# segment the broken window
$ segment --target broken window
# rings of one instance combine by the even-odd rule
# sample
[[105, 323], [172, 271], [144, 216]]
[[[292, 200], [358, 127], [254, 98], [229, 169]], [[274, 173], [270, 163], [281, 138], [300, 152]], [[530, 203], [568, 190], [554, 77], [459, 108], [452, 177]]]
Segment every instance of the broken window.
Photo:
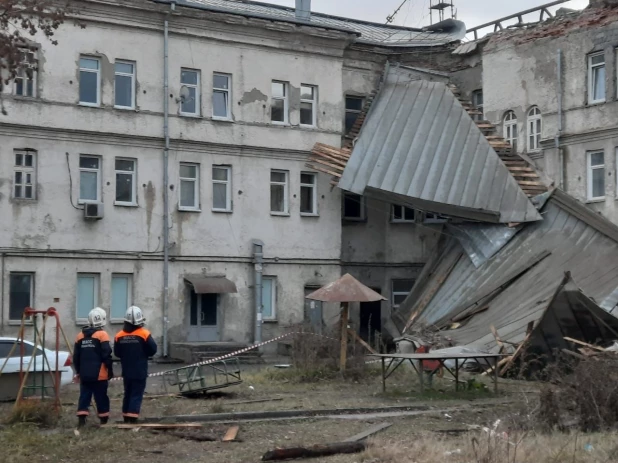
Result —
[[116, 61], [115, 66], [115, 83], [114, 87], [115, 97], [115, 107], [123, 109], [135, 109], [135, 63], [123, 61]]
[[589, 95], [589, 104], [605, 102], [606, 97], [605, 94], [605, 89], [606, 73], [604, 52], [600, 52], [589, 56], [588, 61], [588, 77], [589, 83], [588, 87]]
[[481, 113], [474, 116], [474, 120], [480, 121], [484, 120], [484, 111], [483, 109], [484, 105], [483, 98], [483, 94], [482, 90], [477, 90], [472, 93], [472, 103], [474, 108]]
[[231, 178], [232, 168], [229, 166], [213, 166], [212, 171], [213, 195], [213, 205], [212, 210], [219, 212], [232, 212], [232, 203]]
[[79, 203], [86, 203], [99, 202], [100, 200], [101, 182], [101, 158], [98, 156], [84, 155], [80, 155], [80, 161], [79, 165], [80, 175], [80, 186]]
[[402, 303], [403, 303], [411, 291], [415, 283], [415, 279], [392, 279], [391, 303], [393, 308], [397, 308]]
[[588, 152], [588, 200], [600, 200], [605, 199], [605, 173], [604, 152], [602, 151]]
[[518, 133], [517, 118], [514, 111], [508, 111], [504, 118], [504, 137], [507, 142], [512, 146], [513, 152], [517, 152], [517, 143]]
[[313, 173], [301, 172], [300, 179], [301, 184], [300, 189], [301, 204], [300, 209], [301, 215], [317, 215], [317, 175]]
[[115, 161], [116, 187], [115, 204], [123, 206], [133, 206], [137, 205], [136, 182], [136, 159], [116, 158]]
[[33, 306], [34, 284], [34, 273], [26, 273], [10, 272], [9, 291], [9, 319], [15, 321], [21, 320], [25, 308]]
[[365, 199], [363, 196], [348, 192], [344, 192], [343, 199], [343, 216], [345, 220], [356, 221], [364, 221], [366, 218], [366, 214]]
[[231, 89], [231, 75], [215, 73], [213, 77], [213, 118], [224, 119], [231, 119], [231, 110], [230, 103], [231, 99], [230, 95]]
[[300, 119], [300, 124], [307, 126], [316, 126], [317, 87], [308, 85], [301, 85], [301, 96]]
[[35, 199], [36, 176], [36, 152], [32, 150], [15, 150], [14, 153], [15, 164], [14, 171], [14, 198], [21, 199]]
[[364, 97], [346, 96], [345, 119], [345, 134], [349, 133], [362, 111], [364, 104]]
[[542, 123], [541, 112], [538, 107], [532, 107], [528, 113], [527, 126], [528, 124], [528, 151], [537, 151], [541, 149], [540, 144], [542, 128], [541, 121]]
[[289, 210], [288, 197], [289, 187], [288, 183], [289, 173], [288, 171], [276, 170], [272, 170], [270, 176], [271, 215], [289, 215]]
[[80, 105], [96, 106], [100, 106], [100, 61], [98, 58], [88, 57], [80, 57], [80, 75], [79, 98]]
[[393, 204], [391, 212], [391, 222], [396, 223], [411, 222], [415, 222], [415, 210], [406, 206], [398, 205]]
[[179, 177], [180, 183], [180, 195], [179, 210], [199, 211], [199, 200], [199, 164], [185, 163], [180, 163], [180, 173]]
[[278, 124], [287, 124], [289, 120], [288, 115], [289, 102], [288, 99], [288, 84], [284, 82], [273, 81], [272, 84], [271, 109], [271, 122]]
[[180, 109], [181, 115], [194, 116], [200, 116], [200, 72], [197, 70], [181, 69]]
[[20, 64], [17, 70], [17, 75], [14, 81], [14, 94], [18, 96], [29, 97], [35, 97], [36, 85], [37, 63], [34, 51], [24, 49], [20, 53]]

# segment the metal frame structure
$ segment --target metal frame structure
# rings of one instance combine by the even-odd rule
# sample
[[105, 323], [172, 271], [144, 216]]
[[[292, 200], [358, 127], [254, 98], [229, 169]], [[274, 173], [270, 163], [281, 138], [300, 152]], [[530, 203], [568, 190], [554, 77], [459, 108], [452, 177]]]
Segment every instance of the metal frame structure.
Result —
[[240, 369], [240, 362], [238, 358], [232, 358], [225, 360], [220, 360], [209, 364], [203, 365], [197, 364], [168, 371], [164, 373], [163, 383], [166, 392], [170, 392], [167, 386], [173, 386], [177, 387], [180, 394], [186, 396], [192, 396], [202, 394], [240, 384], [243, 382]]

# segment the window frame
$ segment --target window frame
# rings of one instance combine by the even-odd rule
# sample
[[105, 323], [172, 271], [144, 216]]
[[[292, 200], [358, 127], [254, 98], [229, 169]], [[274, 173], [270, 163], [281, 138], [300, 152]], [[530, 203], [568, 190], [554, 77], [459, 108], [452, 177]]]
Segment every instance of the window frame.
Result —
[[[605, 201], [606, 197], [606, 179], [605, 181], [606, 168], [607, 166], [604, 154], [604, 150], [593, 150], [586, 153], [587, 159], [587, 198], [588, 202], [594, 202]], [[593, 196], [594, 191], [593, 182], [593, 174], [594, 170], [600, 170], [603, 169], [603, 196], [599, 196], [597, 197]], [[603, 155], [603, 165], [598, 165], [592, 166], [592, 155], [602, 153]]]
[[34, 306], [33, 302], [35, 299], [35, 272], [13, 271], [9, 271], [9, 277], [8, 292], [9, 296], [8, 313], [8, 322], [21, 322], [23, 313], [23, 311], [19, 318], [12, 318], [11, 313], [12, 309], [11, 296], [11, 276], [30, 276], [30, 287], [29, 291], [30, 295], [30, 307]]
[[[200, 164], [192, 162], [179, 162], [179, 176], [178, 209], [179, 211], [196, 212], [201, 212], [200, 195]], [[181, 202], [182, 200], [182, 186], [183, 182], [191, 181], [195, 183], [194, 196], [194, 206], [190, 207], [186, 206], [182, 206]], [[182, 166], [188, 166], [195, 167], [196, 171], [196, 176], [194, 179], [181, 176], [180, 171]]]
[[[187, 112], [183, 111], [183, 103], [184, 102], [180, 101], [179, 110], [179, 115], [186, 117], [201, 117], [202, 112], [201, 109], [201, 70], [181, 67], [180, 78], [180, 89], [184, 86], [191, 88], [195, 88], [196, 92], [195, 101], [195, 113]], [[197, 80], [196, 78], [197, 84], [187, 84], [182, 82], [182, 72], [192, 72], [196, 73]]]
[[[102, 202], [102, 156], [99, 155], [81, 154], [79, 156], [79, 160], [80, 162], [82, 157], [89, 158], [94, 158], [98, 160], [99, 164], [98, 169], [86, 168], [81, 168], [81, 161], [78, 165], [80, 175], [78, 191], [78, 204], [94, 204]], [[81, 181], [82, 183], [81, 174], [83, 172], [97, 172], [97, 183], [96, 188], [97, 198], [96, 200], [84, 199], [81, 198]]]
[[428, 212], [424, 212], [423, 223], [428, 224], [440, 224], [447, 223], [448, 221], [448, 217], [446, 217], [440, 214]]
[[100, 292], [101, 284], [100, 286], [101, 273], [87, 273], [78, 272], [76, 281], [75, 304], [75, 318], [76, 324], [80, 325], [88, 322], [87, 317], [83, 318], [80, 318], [78, 313], [79, 309], [78, 291], [79, 285], [79, 279], [83, 277], [86, 278], [94, 277], [93, 300], [94, 303], [93, 308], [100, 306]]
[[[392, 278], [391, 281], [391, 298], [390, 300], [392, 309], [396, 309], [400, 307], [401, 304], [395, 304], [395, 297], [405, 295], [406, 299], [412, 291], [416, 283], [416, 278]], [[405, 292], [401, 291], [395, 291], [395, 282], [400, 282], [403, 281], [413, 281], [409, 291]]]
[[[588, 103], [592, 105], [593, 104], [601, 104], [606, 102], [607, 98], [606, 86], [607, 74], [607, 70], [606, 66], [607, 62], [605, 58], [605, 54], [604, 50], [599, 52], [593, 53], [588, 55]], [[601, 99], [594, 99], [595, 91], [595, 79], [594, 79], [597, 69], [603, 67], [605, 70], [605, 78], [603, 90], [604, 97]], [[600, 56], [604, 57], [603, 58], [603, 63], [593, 64], [593, 59]]]
[[[542, 114], [538, 106], [534, 106], [527, 112], [527, 148], [528, 152], [537, 152], [541, 151], [542, 123]], [[540, 121], [540, 130], [537, 134], [536, 130], [537, 124], [535, 122]], [[531, 145], [531, 139], [535, 140], [536, 147]]]
[[[319, 215], [318, 206], [318, 196], [317, 192], [318, 182], [318, 175], [314, 172], [305, 171], [301, 171], [299, 179], [300, 181], [300, 188], [299, 186], [300, 194], [300, 205], [299, 209], [300, 211], [300, 215], [304, 217], [315, 217]], [[312, 188], [312, 212], [302, 212], [302, 192], [303, 188]], [[309, 175], [314, 179], [312, 184], [303, 183], [302, 178], [303, 175]]]
[[262, 321], [269, 322], [277, 322], [277, 277], [270, 275], [263, 275], [262, 278], [262, 292], [263, 290], [263, 281], [268, 280], [272, 281], [271, 289], [272, 312], [270, 317], [264, 317], [264, 307], [262, 303]]
[[[518, 152], [518, 137], [519, 139], [518, 121], [517, 116], [513, 110], [508, 110], [505, 114], [503, 118], [503, 136], [507, 143], [509, 143], [514, 151], [514, 152]], [[513, 137], [513, 128], [515, 128], [516, 133]]]
[[[367, 207], [366, 200], [365, 196], [356, 194], [351, 192], [344, 191], [342, 197], [342, 220], [349, 222], [367, 222]], [[352, 195], [357, 196], [361, 198], [360, 202], [360, 206], [361, 216], [357, 217], [347, 216], [345, 212], [345, 202], [346, 196], [350, 196]]]
[[[138, 205], [137, 194], [137, 158], [119, 157], [115, 157], [114, 160], [115, 189], [114, 204], [115, 206], [134, 207]], [[117, 175], [119, 174], [126, 175], [130, 174], [132, 177], [132, 201], [128, 202], [123, 201], [119, 201], [116, 199], [117, 195], [117, 190], [118, 184]], [[118, 170], [115, 162], [119, 160], [124, 161], [129, 161], [133, 163], [134, 169], [133, 171]]]
[[[289, 110], [289, 82], [282, 81], [276, 80], [271, 80], [271, 113], [270, 117], [272, 125], [290, 125]], [[274, 121], [272, 117], [272, 104], [273, 100], [284, 100], [284, 121]], [[272, 85], [276, 83], [283, 85], [284, 97], [274, 97], [272, 90]]]
[[[96, 103], [87, 102], [79, 101], [79, 106], [97, 107], [101, 107], [101, 60], [99, 57], [86, 55], [80, 55], [79, 60], [80, 61], [79, 68], [80, 82], [79, 84], [80, 86], [78, 90], [81, 94], [81, 73], [84, 72], [92, 73], [96, 73], [97, 77]], [[87, 59], [96, 61], [98, 63], [98, 67], [96, 71], [81, 66], [81, 59]]]
[[[219, 165], [213, 164], [211, 169], [212, 193], [213, 194], [212, 201], [212, 211], [215, 212], [229, 213], [233, 212], [232, 191], [232, 166], [228, 165]], [[217, 184], [226, 184], [226, 207], [222, 209], [223, 208], [216, 208], [214, 202], [215, 193], [214, 192], [214, 186]], [[214, 179], [214, 170], [216, 169], [227, 170], [227, 181], [219, 180]]]
[[482, 100], [484, 98], [483, 91], [482, 89], [476, 89], [478, 90], [474, 90], [471, 94], [471, 99], [472, 105], [475, 109], [480, 111], [483, 114], [479, 115], [475, 115], [474, 120], [479, 121], [485, 120], [484, 119], [484, 100], [479, 105], [477, 101], [479, 95], [480, 95]]
[[110, 323], [114, 324], [117, 323], [124, 323], [124, 315], [126, 312], [125, 308], [120, 317], [114, 317], [112, 305], [113, 299], [113, 282], [114, 278], [126, 278], [128, 282], [127, 287], [127, 308], [133, 305], [133, 290], [134, 286], [133, 284], [134, 274], [130, 273], [112, 273], [110, 281], [110, 306], [109, 315]]
[[[270, 198], [270, 214], [274, 216], [290, 216], [289, 192], [290, 190], [290, 170], [275, 169], [271, 169], [269, 173]], [[283, 185], [284, 189], [284, 211], [272, 211], [272, 189], [273, 185], [279, 186]], [[283, 173], [285, 176], [285, 182], [277, 182], [272, 180], [272, 173]]]
[[[364, 96], [350, 95], [344, 95], [344, 119], [343, 130], [344, 134], [348, 134], [351, 130], [354, 124], [353, 123], [349, 130], [346, 129], [346, 123], [348, 114], [356, 114], [355, 123], [357, 118], [362, 114], [365, 105], [366, 97]], [[361, 110], [350, 109], [347, 107], [348, 99], [352, 99], [361, 100]]]
[[[391, 212], [390, 223], [405, 223], [409, 224], [412, 223], [416, 223], [417, 211], [414, 209], [404, 205], [398, 204], [391, 204]], [[395, 216], [395, 207], [402, 207], [401, 214], [400, 214], [402, 218], [398, 220]], [[406, 219], [406, 213], [405, 215], [406, 210], [413, 211], [413, 219]]]
[[[299, 125], [302, 127], [313, 128], [317, 127], [317, 118], [318, 86], [309, 84], [301, 84], [301, 95], [299, 111], [300, 112], [302, 108], [303, 103], [307, 104], [311, 104], [312, 110], [312, 124], [304, 124], [299, 120]], [[311, 88], [313, 97], [311, 100], [303, 99], [302, 96], [302, 87]]]
[[[22, 98], [37, 98], [37, 70], [35, 64], [38, 60], [36, 56], [37, 52], [29, 49], [25, 49], [21, 48], [19, 52], [24, 54], [24, 59], [21, 60], [21, 63], [17, 70], [17, 74], [13, 80], [13, 95]], [[27, 94], [28, 84], [27, 86], [28, 81], [32, 81], [32, 95], [20, 94], [17, 91], [17, 80], [22, 80], [22, 89], [26, 90]], [[28, 69], [30, 69], [32, 73], [32, 77], [28, 77]], [[32, 56], [32, 61], [28, 60], [27, 56]]]
[[[232, 120], [231, 107], [232, 109], [232, 75], [227, 73], [218, 72], [214, 72], [213, 75], [212, 105], [212, 120], [219, 120], [228, 121]], [[214, 114], [215, 108], [214, 101], [214, 97], [215, 93], [223, 93], [227, 95], [226, 116], [218, 116]], [[228, 79], [228, 89], [224, 89], [215, 87], [215, 77], [224, 77]]]
[[[116, 60], [114, 63], [114, 109], [131, 110], [136, 110], [136, 62], [128, 60]], [[118, 105], [116, 98], [117, 97], [116, 76], [131, 77], [131, 106]], [[131, 65], [133, 69], [132, 74], [122, 72], [118, 72], [115, 67], [116, 64], [120, 64]]]
[[[21, 149], [14, 149], [13, 154], [14, 164], [12, 181], [13, 179], [12, 198], [21, 201], [36, 201], [37, 199], [36, 189], [37, 185], [37, 150]], [[15, 193], [17, 185], [15, 178], [15, 174], [19, 172], [22, 174], [22, 181], [19, 185], [22, 189], [22, 196], [17, 196]], [[32, 156], [32, 166], [25, 166], [25, 156], [28, 155]], [[30, 197], [25, 197], [26, 186], [31, 186], [32, 196]], [[17, 157], [18, 153], [22, 156], [23, 164], [18, 166], [17, 162]], [[31, 174], [31, 181], [29, 185], [25, 180], [27, 174]]]

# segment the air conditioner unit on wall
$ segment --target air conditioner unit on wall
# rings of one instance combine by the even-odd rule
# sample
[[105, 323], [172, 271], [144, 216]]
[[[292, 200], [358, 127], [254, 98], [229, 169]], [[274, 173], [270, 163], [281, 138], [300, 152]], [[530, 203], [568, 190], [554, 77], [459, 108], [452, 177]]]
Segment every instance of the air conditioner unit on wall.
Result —
[[87, 220], [101, 220], [104, 216], [103, 203], [97, 202], [99, 203], [88, 203], [84, 205], [84, 218]]

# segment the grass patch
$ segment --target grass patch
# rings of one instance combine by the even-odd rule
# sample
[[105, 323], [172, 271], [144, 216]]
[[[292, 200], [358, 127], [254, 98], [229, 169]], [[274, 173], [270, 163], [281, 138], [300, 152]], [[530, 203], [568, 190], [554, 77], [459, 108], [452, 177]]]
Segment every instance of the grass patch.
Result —
[[52, 403], [33, 399], [29, 399], [21, 402], [13, 407], [5, 422], [10, 425], [14, 424], [27, 423], [44, 427], [51, 427], [56, 425], [59, 420], [59, 415]]

